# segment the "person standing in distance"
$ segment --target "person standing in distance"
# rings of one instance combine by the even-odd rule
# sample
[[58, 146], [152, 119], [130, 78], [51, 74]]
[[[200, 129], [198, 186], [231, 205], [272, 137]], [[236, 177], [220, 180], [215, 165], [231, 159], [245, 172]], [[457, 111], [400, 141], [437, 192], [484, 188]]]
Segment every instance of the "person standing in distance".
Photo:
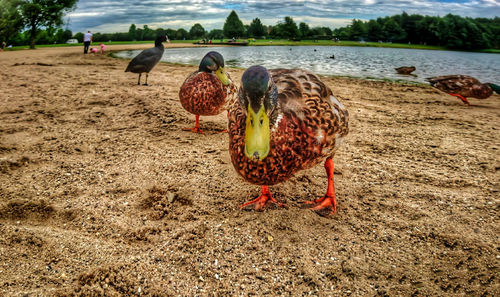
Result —
[[89, 47], [92, 41], [92, 34], [89, 30], [88, 32], [84, 34], [84, 40], [83, 38], [84, 44], [84, 54], [87, 54], [88, 52]]

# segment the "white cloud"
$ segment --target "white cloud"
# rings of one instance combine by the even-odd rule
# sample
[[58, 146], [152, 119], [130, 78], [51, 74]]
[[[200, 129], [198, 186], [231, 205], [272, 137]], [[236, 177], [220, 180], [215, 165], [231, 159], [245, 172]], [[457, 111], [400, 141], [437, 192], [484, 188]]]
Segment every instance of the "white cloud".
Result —
[[445, 15], [449, 13], [473, 17], [492, 17], [500, 15], [500, 0], [459, 0], [455, 1], [423, 0], [398, 0], [394, 1], [384, 0], [313, 0], [309, 1], [297, 0], [282, 1], [278, 0], [248, 0], [244, 1], [226, 0], [198, 0], [190, 1], [172, 0], [146, 0], [104, 1], [82, 0], [77, 3], [77, 9], [68, 15], [70, 22], [69, 27], [75, 32], [90, 29], [94, 31], [105, 33], [127, 31], [130, 24], [147, 24], [153, 28], [157, 27], [178, 29], [183, 28], [188, 30], [194, 23], [200, 23], [207, 30], [215, 28], [221, 29], [230, 11], [234, 9], [245, 24], [249, 24], [251, 20], [257, 17], [266, 25], [273, 25], [287, 16], [292, 16], [297, 23], [303, 21], [312, 26], [328, 26], [334, 28], [349, 24], [353, 18], [365, 20], [406, 12], [427, 15]]

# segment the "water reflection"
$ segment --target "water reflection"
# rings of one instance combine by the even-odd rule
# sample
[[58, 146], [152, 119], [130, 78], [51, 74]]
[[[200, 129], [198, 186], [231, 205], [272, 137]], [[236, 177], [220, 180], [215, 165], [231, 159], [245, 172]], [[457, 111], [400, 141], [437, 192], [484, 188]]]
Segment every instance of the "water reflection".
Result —
[[[318, 74], [348, 76], [383, 79], [399, 79], [420, 82], [424, 82], [426, 77], [451, 74], [464, 74], [473, 76], [484, 82], [491, 82], [500, 83], [500, 56], [496, 54], [444, 51], [403, 49], [366, 47], [320, 46], [245, 46], [247, 47], [182, 48], [166, 49], [163, 56], [162, 61], [185, 64], [198, 65], [200, 60], [208, 51], [213, 50], [219, 51], [224, 57], [228, 66], [247, 68], [253, 65], [260, 65], [270, 68], [301, 68], [308, 69]], [[402, 66], [416, 66], [415, 76], [400, 75], [393, 69]], [[121, 57], [132, 58], [141, 51], [123, 51], [116, 54]], [[336, 59], [330, 59], [333, 54]]]

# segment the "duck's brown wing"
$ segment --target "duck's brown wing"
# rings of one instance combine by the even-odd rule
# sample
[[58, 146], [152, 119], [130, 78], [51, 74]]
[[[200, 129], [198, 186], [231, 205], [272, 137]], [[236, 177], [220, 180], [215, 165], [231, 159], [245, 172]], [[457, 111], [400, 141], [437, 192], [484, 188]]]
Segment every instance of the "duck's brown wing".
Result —
[[428, 78], [427, 79], [432, 86], [442, 91], [449, 93], [456, 93], [464, 95], [460, 93], [472, 87], [472, 86], [481, 83], [473, 77], [464, 75], [449, 75], [447, 76], [440, 76]]
[[450, 94], [459, 94], [464, 97], [472, 97], [480, 99], [488, 98], [493, 92], [491, 88], [488, 84], [482, 84], [480, 81], [473, 77], [464, 75], [450, 75], [448, 76], [440, 76], [436, 77], [428, 78], [427, 79], [433, 87]]
[[348, 112], [341, 102], [333, 95], [331, 90], [323, 83], [319, 77], [310, 71], [299, 69], [274, 69], [269, 71], [278, 89], [278, 105], [284, 116], [293, 117], [299, 119], [307, 133], [313, 135], [319, 142], [323, 144], [323, 148], [332, 153], [335, 147], [348, 132]]

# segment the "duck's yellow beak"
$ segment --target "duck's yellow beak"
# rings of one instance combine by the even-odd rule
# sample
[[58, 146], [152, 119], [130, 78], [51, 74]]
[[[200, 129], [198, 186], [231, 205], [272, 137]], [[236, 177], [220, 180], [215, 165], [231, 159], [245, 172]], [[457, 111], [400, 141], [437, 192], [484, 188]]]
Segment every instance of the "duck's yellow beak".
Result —
[[258, 160], [262, 160], [268, 155], [270, 147], [270, 134], [269, 119], [265, 111], [264, 105], [260, 109], [256, 114], [252, 109], [249, 103], [246, 121], [245, 140], [245, 154], [248, 158], [256, 161]]
[[227, 75], [226, 71], [225, 71], [224, 67], [220, 67], [216, 70], [216, 74], [217, 76], [224, 85], [229, 85], [231, 81], [230, 80]]

